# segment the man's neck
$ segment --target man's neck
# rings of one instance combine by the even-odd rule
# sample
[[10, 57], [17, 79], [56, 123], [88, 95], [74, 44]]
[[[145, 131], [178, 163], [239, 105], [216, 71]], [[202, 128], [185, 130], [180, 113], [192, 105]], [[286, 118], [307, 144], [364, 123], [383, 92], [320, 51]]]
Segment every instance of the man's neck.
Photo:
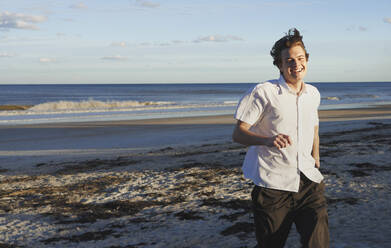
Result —
[[295, 82], [293, 83], [286, 80], [286, 82], [288, 86], [289, 87], [295, 92], [296, 92], [297, 95], [301, 95], [300, 94], [303, 89], [304, 82], [302, 81]]

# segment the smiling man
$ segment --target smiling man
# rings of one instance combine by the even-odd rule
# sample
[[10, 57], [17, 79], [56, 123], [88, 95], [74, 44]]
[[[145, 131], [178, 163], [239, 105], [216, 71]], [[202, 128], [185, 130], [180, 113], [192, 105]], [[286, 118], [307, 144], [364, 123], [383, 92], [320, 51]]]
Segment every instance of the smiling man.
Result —
[[316, 248], [329, 247], [329, 239], [327, 205], [324, 195], [324, 188], [323, 177], [319, 171], [320, 163], [319, 153], [318, 116], [318, 109], [320, 102], [320, 94], [314, 86], [304, 83], [303, 79], [307, 72], [307, 64], [309, 55], [306, 50], [299, 31], [292, 28], [287, 34], [275, 43], [271, 51], [273, 62], [280, 70], [280, 78], [261, 83], [248, 91], [239, 102], [235, 115], [237, 122], [233, 135], [233, 141], [249, 146], [242, 168], [245, 177], [252, 180], [255, 185], [252, 194], [255, 228], [259, 248], [283, 248], [293, 223], [300, 234], [303, 247]]

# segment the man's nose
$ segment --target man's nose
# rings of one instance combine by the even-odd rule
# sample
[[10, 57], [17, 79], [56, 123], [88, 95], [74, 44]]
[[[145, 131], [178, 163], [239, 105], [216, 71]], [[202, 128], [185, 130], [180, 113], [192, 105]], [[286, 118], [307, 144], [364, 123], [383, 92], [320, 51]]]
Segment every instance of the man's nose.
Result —
[[298, 62], [295, 60], [292, 60], [291, 64], [294, 68], [295, 67], [298, 65]]

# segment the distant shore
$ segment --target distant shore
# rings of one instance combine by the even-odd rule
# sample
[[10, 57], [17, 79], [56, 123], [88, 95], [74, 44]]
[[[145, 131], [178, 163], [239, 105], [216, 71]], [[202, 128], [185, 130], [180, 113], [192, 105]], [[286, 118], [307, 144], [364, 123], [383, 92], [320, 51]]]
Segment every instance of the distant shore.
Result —
[[21, 110], [26, 110], [33, 106], [31, 105], [0, 105], [0, 111], [4, 111]]

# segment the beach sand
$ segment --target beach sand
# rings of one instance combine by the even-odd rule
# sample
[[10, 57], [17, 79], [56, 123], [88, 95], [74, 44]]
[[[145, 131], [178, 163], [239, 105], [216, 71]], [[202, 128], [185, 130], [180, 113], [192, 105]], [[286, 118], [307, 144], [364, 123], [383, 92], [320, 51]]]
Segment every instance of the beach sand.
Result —
[[[250, 197], [252, 186], [251, 182], [243, 178], [240, 167], [247, 148], [231, 142], [231, 135], [235, 121], [229, 116], [201, 117], [109, 122], [0, 126], [0, 156], [2, 160], [0, 167], [0, 247], [252, 247], [256, 244], [253, 230]], [[326, 193], [329, 204], [329, 220], [331, 240], [331, 247], [342, 248], [354, 247], [377, 248], [391, 247], [391, 154], [391, 106], [381, 106], [377, 108], [320, 111], [321, 171], [325, 177]], [[298, 233], [292, 229], [286, 247], [300, 247]]]

